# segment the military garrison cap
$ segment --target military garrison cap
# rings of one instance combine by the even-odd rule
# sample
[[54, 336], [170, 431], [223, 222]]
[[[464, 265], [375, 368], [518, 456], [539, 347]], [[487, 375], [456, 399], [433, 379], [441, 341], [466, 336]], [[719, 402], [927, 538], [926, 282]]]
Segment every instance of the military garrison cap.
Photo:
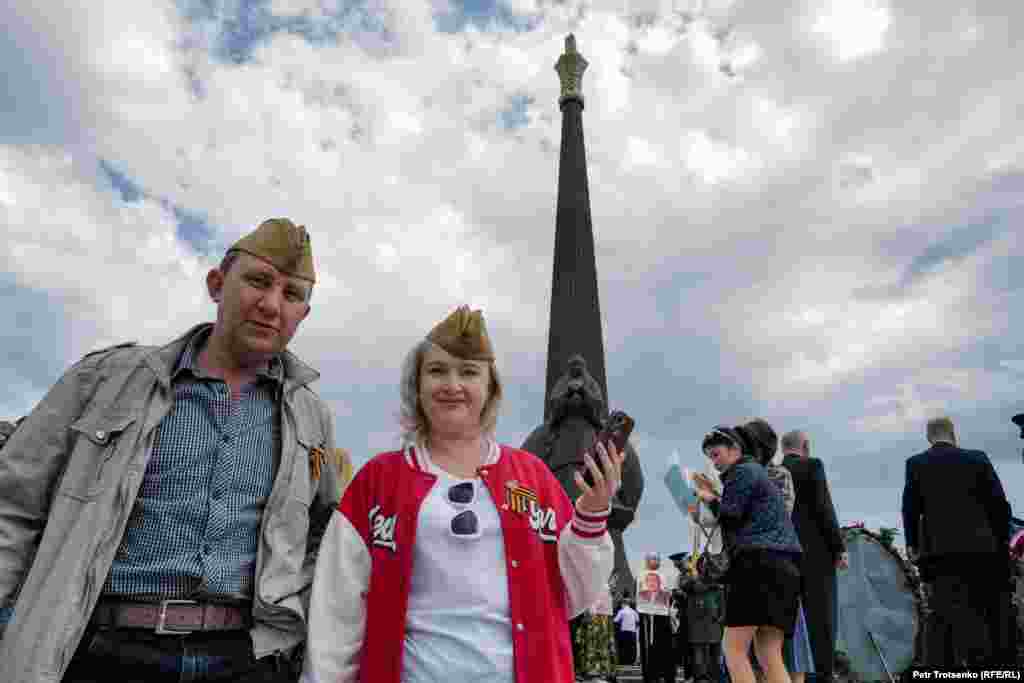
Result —
[[427, 335], [427, 339], [436, 344], [455, 357], [467, 360], [491, 361], [495, 359], [481, 310], [471, 311], [468, 306], [463, 305], [434, 327], [432, 331]]
[[238, 240], [228, 251], [236, 250], [248, 253], [270, 263], [283, 273], [315, 282], [315, 274], [309, 235], [304, 226], [296, 225], [288, 218], [274, 218], [265, 221], [254, 231]]

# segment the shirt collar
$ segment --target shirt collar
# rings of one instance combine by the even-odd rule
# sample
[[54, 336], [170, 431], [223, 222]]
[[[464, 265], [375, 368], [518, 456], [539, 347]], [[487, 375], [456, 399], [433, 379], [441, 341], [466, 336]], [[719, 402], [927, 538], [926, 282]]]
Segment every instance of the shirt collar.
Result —
[[[187, 371], [196, 377], [210, 377], [200, 366], [198, 360], [199, 355], [208, 340], [213, 328], [209, 326], [198, 330], [189, 340], [172, 373], [171, 380], [175, 380], [181, 372]], [[279, 355], [274, 355], [268, 362], [266, 366], [260, 369], [257, 373], [258, 379], [266, 379], [279, 384], [283, 382], [283, 363]]]
[[[418, 469], [436, 475], [442, 471], [440, 467], [433, 462], [426, 444], [419, 440], [414, 444], [407, 444], [405, 450], [405, 458]], [[491, 438], [486, 438], [484, 447], [486, 452], [483, 456], [481, 466], [490, 466], [496, 464], [500, 457], [500, 448], [495, 440]]]

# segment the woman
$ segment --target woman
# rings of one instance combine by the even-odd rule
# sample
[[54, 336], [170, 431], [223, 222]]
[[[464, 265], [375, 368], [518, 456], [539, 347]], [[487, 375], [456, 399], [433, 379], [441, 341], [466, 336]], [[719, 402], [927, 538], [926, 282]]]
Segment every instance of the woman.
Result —
[[574, 676], [567, 622], [597, 602], [613, 566], [613, 546], [605, 528], [611, 499], [620, 481], [622, 454], [598, 448], [600, 467], [588, 453], [583, 459], [595, 482], [590, 487], [578, 472], [575, 478], [581, 493], [574, 506], [543, 462], [528, 453], [497, 444], [492, 437], [503, 390], [481, 313], [461, 306], [412, 349], [403, 365], [401, 385], [403, 450], [377, 455], [356, 474], [330, 522], [320, 549], [312, 591], [304, 680], [310, 683], [430, 683], [462, 681], [531, 682], [541, 680], [570, 683]]
[[610, 593], [606, 588], [597, 602], [579, 618], [579, 625], [573, 634], [574, 642], [574, 665], [578, 676], [590, 681], [614, 681], [617, 677], [617, 658], [615, 632], [612, 620], [612, 606]]
[[[773, 428], [764, 420], [756, 419], [737, 429], [738, 436], [747, 443], [756, 460], [765, 468], [769, 478], [779, 489], [782, 495], [786, 513], [791, 517], [795, 502], [795, 489], [792, 476], [788, 469], [773, 462], [778, 446], [778, 437]], [[813, 657], [803, 608], [798, 599], [797, 618], [793, 634], [786, 636], [783, 647], [783, 657], [784, 663], [794, 683], [804, 683], [807, 673], [814, 673]]]
[[703, 439], [702, 449], [721, 474], [723, 489], [721, 496], [714, 492], [709, 482], [703, 479], [698, 481], [697, 494], [720, 520], [731, 561], [727, 578], [726, 625], [723, 643], [728, 670], [733, 683], [754, 683], [755, 679], [748, 655], [752, 641], [768, 683], [790, 683], [781, 654], [784, 636], [793, 632], [797, 613], [800, 577], [797, 561], [802, 550], [779, 491], [753, 456], [742, 452], [741, 439], [735, 430], [727, 427], [717, 427]]

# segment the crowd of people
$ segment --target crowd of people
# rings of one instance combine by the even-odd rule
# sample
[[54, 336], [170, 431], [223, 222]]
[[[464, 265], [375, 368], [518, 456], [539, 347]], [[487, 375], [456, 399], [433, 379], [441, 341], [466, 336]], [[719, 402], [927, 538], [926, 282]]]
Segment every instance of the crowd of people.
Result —
[[[614, 610], [608, 590], [614, 549], [606, 528], [625, 456], [599, 443], [574, 478], [580, 494], [573, 501], [539, 458], [494, 440], [504, 389], [482, 313], [462, 306], [415, 341], [400, 367], [401, 448], [375, 456], [347, 483], [329, 410], [308, 385], [320, 376], [286, 348], [310, 310], [316, 276], [310, 237], [303, 226], [272, 218], [235, 243], [205, 281], [218, 313], [213, 323], [197, 325], [162, 348], [124, 344], [89, 354], [69, 369], [7, 439], [0, 462], [0, 668], [8, 682], [175, 681], [429, 683], [460, 681], [568, 683], [587, 673], [614, 679], [616, 663], [641, 662], [646, 681], [675, 681], [678, 665], [695, 666], [678, 652], [678, 607], [669, 604], [657, 553], [645, 557], [647, 574], [634, 597]], [[781, 441], [767, 421], [755, 420], [734, 427], [717, 426], [702, 439], [709, 470], [695, 479], [694, 522], [710, 534], [705, 552], [726, 557], [722, 674], [735, 683], [754, 683], [756, 668], [768, 683], [832, 678], [836, 633], [836, 575], [848, 562], [821, 460], [810, 456], [809, 436], [794, 430], [781, 437], [782, 464], [772, 464]], [[1012, 648], [999, 588], [1007, 583], [1010, 513], [1001, 484], [984, 452], [959, 450], [950, 420], [928, 423], [930, 450], [908, 460], [903, 506], [907, 545], [936, 595], [937, 619], [929, 634], [929, 656], [946, 664], [1002, 662]]]
[[[837, 572], [850, 566], [821, 459], [811, 457], [809, 436], [799, 429], [781, 436], [782, 463], [773, 463], [779, 441], [769, 423], [758, 419], [734, 427], [716, 426], [701, 443], [710, 467], [706, 474], [693, 477], [700, 503], [691, 513], [692, 521], [706, 531], [704, 553], [729, 555], [722, 646], [725, 664], [722, 676], [736, 683], [826, 681], [834, 678], [837, 622]], [[1015, 666], [1017, 659], [1017, 624], [1010, 597], [1012, 563], [1024, 557], [1024, 526], [1014, 519], [997, 473], [985, 452], [959, 449], [952, 420], [939, 416], [925, 425], [929, 449], [908, 459], [902, 503], [907, 552], [927, 587], [931, 615], [923, 625], [923, 665], [946, 667]], [[675, 666], [687, 667], [687, 639], [641, 637], [641, 650], [658, 648], [641, 658], [645, 683], [675, 680]], [[703, 672], [698, 668], [685, 674], [699, 681]]]

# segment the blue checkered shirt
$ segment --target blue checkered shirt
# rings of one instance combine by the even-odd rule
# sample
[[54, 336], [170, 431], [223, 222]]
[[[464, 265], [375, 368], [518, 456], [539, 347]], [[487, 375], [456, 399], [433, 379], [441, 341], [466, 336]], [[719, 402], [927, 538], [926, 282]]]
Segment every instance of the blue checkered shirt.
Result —
[[104, 595], [140, 598], [210, 598], [244, 600], [252, 598], [261, 518], [273, 485], [279, 441], [279, 397], [283, 376], [282, 362], [276, 357], [254, 382], [243, 388], [239, 399], [233, 401], [225, 381], [207, 376], [198, 365], [198, 355], [210, 331], [206, 327], [190, 339], [172, 375], [173, 406], [156, 430], [153, 451], [123, 537], [103, 589]]

